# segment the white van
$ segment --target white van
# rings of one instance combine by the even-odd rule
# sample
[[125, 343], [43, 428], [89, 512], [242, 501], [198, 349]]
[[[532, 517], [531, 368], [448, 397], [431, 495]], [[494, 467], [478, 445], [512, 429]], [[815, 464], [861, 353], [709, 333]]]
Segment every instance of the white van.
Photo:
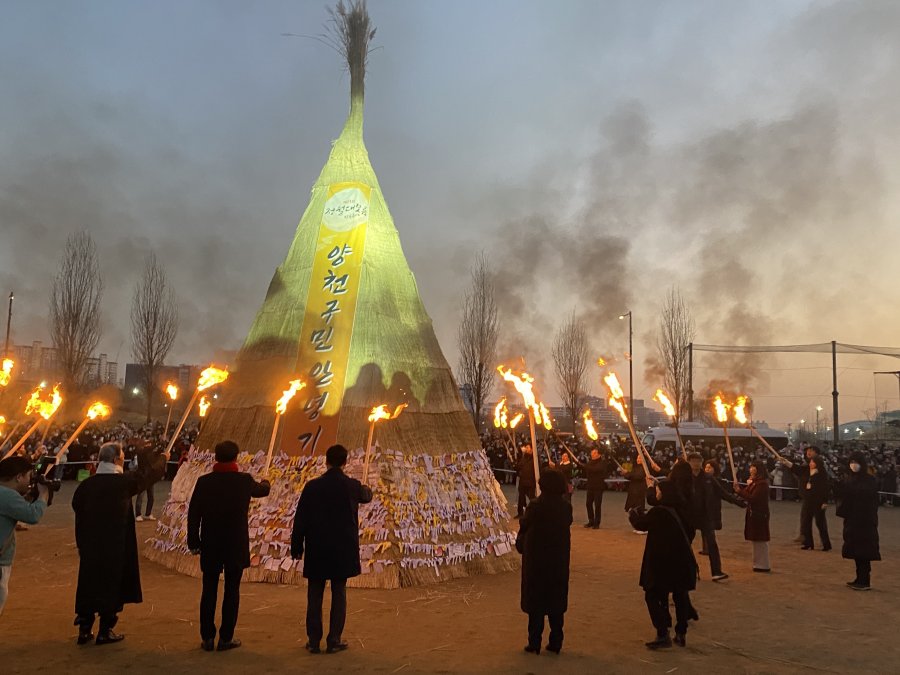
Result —
[[[706, 427], [697, 422], [684, 422], [678, 425], [682, 439], [685, 444], [689, 441], [696, 447], [702, 439], [707, 448], [714, 447], [719, 444], [724, 444], [724, 433], [722, 427]], [[677, 443], [677, 437], [674, 427], [670, 426], [652, 427], [643, 437], [643, 444], [651, 451], [658, 449], [663, 450], [675, 448]], [[789, 442], [787, 432], [771, 429], [767, 424], [756, 422], [753, 428], [776, 450], [781, 450], [787, 446]], [[729, 427], [728, 434], [732, 447], [740, 446], [746, 449], [762, 446], [758, 439], [753, 436], [748, 428], [742, 427]]]

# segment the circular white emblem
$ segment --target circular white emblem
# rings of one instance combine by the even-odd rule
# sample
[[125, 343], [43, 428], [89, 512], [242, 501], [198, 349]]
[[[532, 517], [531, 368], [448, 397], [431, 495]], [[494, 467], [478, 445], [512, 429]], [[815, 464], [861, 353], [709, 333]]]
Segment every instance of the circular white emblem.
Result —
[[369, 205], [368, 200], [362, 190], [356, 187], [348, 187], [338, 192], [328, 199], [325, 205], [323, 216], [323, 223], [329, 229], [336, 232], [347, 232], [368, 221], [368, 215]]

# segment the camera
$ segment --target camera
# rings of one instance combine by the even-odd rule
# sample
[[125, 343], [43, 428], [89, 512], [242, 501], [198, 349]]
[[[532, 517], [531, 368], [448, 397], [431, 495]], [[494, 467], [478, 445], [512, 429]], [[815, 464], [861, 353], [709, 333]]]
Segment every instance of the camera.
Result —
[[47, 487], [48, 491], [48, 496], [47, 500], [48, 506], [52, 504], [54, 494], [61, 489], [61, 480], [57, 479], [49, 479], [42, 474], [38, 473], [33, 475], [31, 483], [29, 486], [27, 499], [32, 502], [38, 499], [39, 494], [38, 485], [43, 485]]

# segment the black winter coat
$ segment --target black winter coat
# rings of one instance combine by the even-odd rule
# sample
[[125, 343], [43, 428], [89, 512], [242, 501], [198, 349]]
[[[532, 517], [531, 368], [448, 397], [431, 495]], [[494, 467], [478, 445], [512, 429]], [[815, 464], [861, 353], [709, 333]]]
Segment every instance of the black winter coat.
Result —
[[635, 464], [634, 468], [624, 476], [629, 482], [627, 488], [627, 492], [625, 504], [625, 509], [628, 513], [634, 508], [645, 506], [645, 498], [647, 491], [644, 470], [641, 465]]
[[530, 503], [520, 521], [520, 527], [516, 542], [516, 548], [522, 555], [521, 592], [521, 610], [526, 613], [547, 614], [562, 613], [567, 610], [570, 549], [570, 527], [573, 521], [571, 504], [561, 497], [542, 494]]
[[807, 506], [815, 510], [820, 510], [823, 504], [827, 503], [830, 491], [830, 483], [828, 475], [819, 470], [815, 475], [808, 475], [807, 481], [804, 485], [803, 495], [803, 499]]
[[640, 576], [640, 586], [646, 590], [654, 590], [663, 592], [688, 591], [695, 589], [698, 570], [697, 564], [685, 531], [674, 508], [667, 506], [655, 506], [645, 513], [637, 509], [630, 512], [629, 517], [632, 525], [636, 530], [647, 531], [647, 535]]
[[722, 500], [743, 508], [747, 504], [725, 487], [719, 478], [703, 474], [700, 484], [705, 505], [705, 516], [709, 526], [716, 530], [722, 530]]
[[200, 565], [202, 571], [217, 572], [224, 567], [246, 569], [250, 564], [248, 526], [248, 515], [250, 499], [269, 495], [270, 487], [267, 481], [257, 482], [248, 473], [234, 472], [213, 472], [200, 477], [197, 481], [189, 505], [187, 527], [187, 538], [189, 550], [200, 550]]
[[879, 505], [879, 497], [877, 491], [877, 483], [874, 477], [864, 473], [850, 475], [838, 487], [838, 502], [836, 515], [844, 520], [842, 554], [844, 558], [874, 561], [881, 560], [879, 543], [877, 510]]
[[520, 488], [532, 488], [536, 486], [536, 481], [534, 467], [533, 453], [526, 453], [522, 452], [518, 461], [517, 470]]
[[607, 460], [601, 458], [597, 459], [592, 459], [584, 465], [584, 470], [586, 478], [586, 490], [594, 492], [607, 490], [607, 485], [605, 481], [613, 473], [612, 463]]
[[72, 507], [75, 513], [75, 535], [79, 556], [79, 568], [75, 602], [76, 614], [109, 613], [121, 611], [123, 604], [142, 602], [142, 593], [132, 497], [144, 491], [163, 476], [165, 469], [165, 459], [160, 455], [156, 455], [136, 471], [119, 474], [98, 474], [85, 479], [76, 489], [72, 498]]
[[297, 505], [291, 543], [292, 558], [304, 557], [303, 576], [308, 579], [345, 579], [360, 575], [358, 504], [370, 502], [373, 498], [372, 490], [358, 481], [345, 475], [340, 468], [329, 468], [323, 476], [309, 481], [304, 487]]

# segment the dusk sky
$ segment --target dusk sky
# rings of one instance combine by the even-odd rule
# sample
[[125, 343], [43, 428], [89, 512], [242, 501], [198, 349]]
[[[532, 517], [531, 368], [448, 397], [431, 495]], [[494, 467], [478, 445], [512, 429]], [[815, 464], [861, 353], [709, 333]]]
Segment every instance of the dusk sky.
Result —
[[[795, 344], [828, 342], [900, 347], [900, 261], [900, 2], [650, 2], [457, 1], [448, 3], [369, 0], [369, 11], [377, 29], [366, 85], [366, 145], [446, 358], [456, 366], [456, 329], [472, 258], [483, 250], [496, 274], [503, 311], [502, 357], [525, 357], [554, 403], [549, 351], [555, 329], [573, 311], [587, 320], [595, 354], [619, 357], [619, 376], [627, 380], [627, 326], [616, 316], [631, 308], [635, 319], [636, 397], [649, 397], [660, 382], [651, 368], [659, 310], [668, 287], [678, 286], [697, 319], [697, 342], [716, 344]], [[14, 342], [46, 341], [49, 285], [68, 235], [86, 228], [98, 243], [105, 291], [103, 351], [121, 364], [131, 360], [129, 330], [130, 297], [147, 252], [158, 254], [177, 293], [182, 324], [169, 362], [202, 363], [240, 347], [276, 266], [282, 262], [319, 172], [347, 114], [349, 79], [337, 54], [312, 36], [322, 33], [327, 14], [324, 2], [5, 1], [0, 29], [0, 292], [15, 291]], [[719, 378], [743, 387], [755, 398], [758, 417], [779, 425], [814, 419], [816, 404], [830, 412], [830, 355], [730, 357], [699, 355], [694, 389]], [[877, 406], [899, 407], [897, 380], [871, 371], [900, 369], [899, 359], [841, 355], [842, 422], [863, 417]], [[600, 392], [597, 368], [591, 370], [594, 394]]]

